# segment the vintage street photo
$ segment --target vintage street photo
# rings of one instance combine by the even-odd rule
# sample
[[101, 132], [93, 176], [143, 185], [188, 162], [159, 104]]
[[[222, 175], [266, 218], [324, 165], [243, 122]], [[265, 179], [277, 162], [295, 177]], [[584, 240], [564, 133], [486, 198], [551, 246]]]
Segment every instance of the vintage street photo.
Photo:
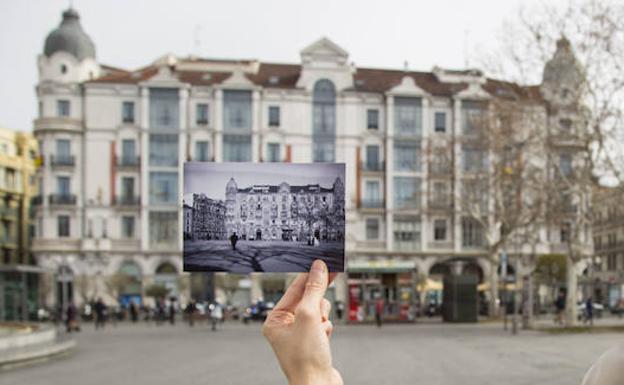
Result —
[[184, 166], [184, 194], [183, 201], [184, 271], [221, 271], [237, 273], [258, 272], [306, 272], [315, 259], [323, 259], [331, 271], [344, 271], [345, 205], [345, 165], [335, 163], [233, 163], [187, 162]]

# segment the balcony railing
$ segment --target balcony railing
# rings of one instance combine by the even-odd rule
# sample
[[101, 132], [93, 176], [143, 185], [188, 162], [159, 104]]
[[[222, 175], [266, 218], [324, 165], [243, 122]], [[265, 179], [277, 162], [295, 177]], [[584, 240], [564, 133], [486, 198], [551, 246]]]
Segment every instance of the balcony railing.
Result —
[[49, 195], [49, 204], [52, 205], [75, 205], [76, 203], [76, 195], [72, 194], [53, 194]]
[[381, 199], [363, 199], [360, 204], [361, 208], [382, 208], [385, 206], [385, 202]]
[[67, 166], [71, 167], [75, 165], [75, 157], [70, 155], [66, 155], [60, 156], [51, 155], [50, 158], [50, 162], [52, 166]]
[[33, 196], [31, 199], [31, 205], [34, 206], [38, 206], [42, 204], [43, 202], [43, 197], [40, 195], [36, 195], [38, 196]]
[[453, 207], [452, 202], [451, 204], [449, 200], [441, 200], [437, 199], [439, 200], [431, 200], [428, 202], [428, 206], [430, 209], [441, 210], [447, 210], [452, 208]]
[[0, 207], [0, 217], [11, 218], [12, 218], [16, 217], [18, 212], [16, 207]]
[[114, 199], [113, 204], [117, 206], [136, 206], [140, 204], [140, 198], [139, 196], [127, 195], [122, 195], [118, 196], [115, 196]]
[[372, 162], [368, 161], [370, 162], [362, 162], [361, 164], [361, 168], [363, 171], [374, 172], [381, 172], [385, 170], [385, 162], [381, 161], [376, 162]]
[[140, 157], [138, 156], [119, 156], [121, 157], [117, 157], [117, 166], [122, 167], [138, 167], [140, 164]]

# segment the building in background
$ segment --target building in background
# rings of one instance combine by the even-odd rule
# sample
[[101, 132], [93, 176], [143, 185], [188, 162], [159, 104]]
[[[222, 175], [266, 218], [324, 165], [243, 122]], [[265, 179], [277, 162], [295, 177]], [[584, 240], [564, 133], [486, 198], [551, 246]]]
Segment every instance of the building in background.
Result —
[[[533, 100], [541, 111], [544, 130], [553, 134], [578, 124], [569, 95], [580, 72], [569, 46], [561, 43], [545, 69], [543, 86], [526, 87], [486, 78], [480, 71], [434, 69], [430, 72], [356, 67], [345, 50], [325, 37], [302, 49], [299, 64], [268, 63], [255, 60], [228, 60], [166, 55], [137, 70], [123, 70], [97, 62], [94, 45], [80, 25], [78, 14], [71, 9], [63, 13], [62, 24], [49, 34], [39, 59], [38, 116], [33, 125], [45, 162], [40, 171], [43, 198], [37, 209], [38, 228], [34, 248], [39, 265], [58, 272], [57, 301], [82, 300], [107, 293], [106, 278], [119, 272], [135, 277], [142, 285], [131, 290], [137, 295], [162, 272], [172, 275], [182, 274], [181, 248], [188, 210], [181, 207], [183, 161], [345, 162], [346, 166], [345, 197], [347, 270], [330, 289], [330, 297], [349, 303], [351, 320], [372, 318], [375, 296], [386, 299], [388, 318], [408, 319], [419, 282], [440, 281], [444, 274], [477, 274], [482, 285], [500, 268], [485, 258], [482, 229], [459, 213], [457, 201], [472, 172], [487, 163], [487, 156], [463, 144], [473, 116], [485, 113], [490, 99]], [[281, 296], [291, 275], [252, 275], [239, 283], [248, 301]], [[564, 249], [567, 241], [564, 222], [542, 228], [535, 249], [507, 250], [511, 254], [545, 253]], [[562, 142], [547, 149], [556, 153], [554, 168], [570, 170], [575, 162], [574, 146]], [[191, 288], [212, 280], [202, 277], [192, 281]], [[89, 277], [89, 285], [76, 285], [78, 277]], [[435, 156], [434, 149], [446, 149], [442, 156]], [[581, 234], [590, 243], [591, 236]]]
[[218, 200], [209, 198], [203, 194], [193, 194], [192, 211], [191, 238], [194, 240], [227, 240], [227, 235], [225, 221], [226, 212], [225, 208], [225, 204], [222, 200]]
[[38, 292], [39, 276], [42, 271], [36, 264], [30, 249], [35, 226], [31, 203], [37, 192], [36, 164], [38, 157], [37, 142], [31, 134], [11, 131], [7, 129], [0, 129], [0, 320], [35, 320], [37, 314], [39, 298]]
[[593, 197], [593, 212], [594, 216], [593, 233], [594, 254], [590, 265], [584, 273], [585, 295], [591, 295], [595, 302], [604, 304], [612, 308], [620, 305], [624, 292], [624, 197], [620, 187], [604, 187], [595, 191]]

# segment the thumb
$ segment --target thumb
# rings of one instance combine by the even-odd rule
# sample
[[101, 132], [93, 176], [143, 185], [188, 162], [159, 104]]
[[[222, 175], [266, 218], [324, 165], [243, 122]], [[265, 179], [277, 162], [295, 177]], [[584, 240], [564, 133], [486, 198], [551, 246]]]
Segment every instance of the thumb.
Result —
[[315, 260], [311, 267], [300, 304], [299, 309], [306, 313], [320, 313], [320, 304], [327, 288], [328, 284], [328, 272], [326, 264], [321, 260]]

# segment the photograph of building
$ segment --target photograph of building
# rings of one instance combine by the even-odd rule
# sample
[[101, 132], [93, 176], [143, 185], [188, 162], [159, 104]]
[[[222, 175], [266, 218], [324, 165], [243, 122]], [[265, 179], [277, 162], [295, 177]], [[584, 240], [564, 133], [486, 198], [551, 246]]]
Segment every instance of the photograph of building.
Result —
[[331, 271], [344, 271], [344, 241], [345, 231], [344, 188], [344, 164], [322, 163], [315, 164], [233, 163], [191, 162], [184, 166], [184, 206], [192, 206], [192, 238], [184, 240], [184, 266], [186, 271], [273, 272], [287, 272], [308, 271], [313, 259], [324, 259]]

